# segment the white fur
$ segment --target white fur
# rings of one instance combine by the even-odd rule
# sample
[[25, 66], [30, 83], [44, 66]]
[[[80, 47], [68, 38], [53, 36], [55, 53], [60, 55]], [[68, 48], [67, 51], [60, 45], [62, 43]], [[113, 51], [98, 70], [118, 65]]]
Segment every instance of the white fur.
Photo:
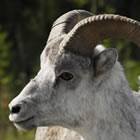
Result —
[[[18, 113], [12, 114], [10, 116], [10, 120], [14, 122], [16, 126], [25, 129], [32, 129], [33, 127], [44, 126], [55, 126], [57, 125], [74, 130], [76, 132], [70, 131], [67, 129], [57, 127], [52, 129], [46, 128], [47, 137], [46, 140], [70, 140], [70, 139], [77, 140], [139, 140], [140, 138], [139, 118], [140, 114], [136, 104], [140, 104], [139, 103], [130, 88], [124, 75], [123, 70], [119, 63], [117, 61], [110, 71], [100, 75], [98, 77], [94, 77], [93, 70], [89, 69], [80, 69], [80, 66], [75, 62], [72, 70], [71, 71], [76, 73], [80, 78], [77, 77], [77, 80], [68, 83], [60, 79], [59, 84], [55, 85], [56, 80], [58, 76], [56, 68], [57, 63], [51, 63], [50, 59], [44, 57], [44, 51], [41, 57], [42, 62], [40, 71], [37, 75], [10, 104], [10, 110], [12, 107], [20, 104], [22, 110]], [[97, 55], [104, 50], [103, 46], [99, 45], [95, 54]], [[27, 119], [32, 116], [34, 117], [31, 121], [20, 124], [16, 123]], [[36, 140], [45, 140], [43, 136], [39, 137], [37, 136]], [[71, 56], [70, 59], [74, 59]], [[71, 69], [66, 69], [69, 71]]]

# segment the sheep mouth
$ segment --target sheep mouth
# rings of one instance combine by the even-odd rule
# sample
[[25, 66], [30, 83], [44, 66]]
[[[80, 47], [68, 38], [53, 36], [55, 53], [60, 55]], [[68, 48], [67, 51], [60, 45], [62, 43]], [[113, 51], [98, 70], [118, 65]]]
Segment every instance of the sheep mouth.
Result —
[[18, 121], [13, 122], [13, 123], [20, 124], [24, 123], [33, 119], [34, 119], [34, 116], [33, 116], [31, 117], [30, 117], [24, 120]]
[[31, 117], [21, 121], [17, 121], [13, 122], [16, 128], [20, 130], [26, 130], [24, 131], [29, 130], [30, 130], [34, 128], [35, 128], [35, 126], [34, 121], [35, 123], [34, 118], [36, 117], [33, 116]]

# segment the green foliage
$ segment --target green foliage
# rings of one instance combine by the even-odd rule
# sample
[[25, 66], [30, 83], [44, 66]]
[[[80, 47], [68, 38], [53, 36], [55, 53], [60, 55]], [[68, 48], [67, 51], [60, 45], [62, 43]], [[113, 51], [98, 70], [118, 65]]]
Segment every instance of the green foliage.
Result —
[[29, 132], [27, 132], [17, 131], [16, 128], [12, 127], [5, 127], [5, 129], [0, 129], [1, 134], [0, 137], [1, 140], [34, 140], [35, 131], [34, 130]]
[[140, 94], [140, 76], [139, 74], [137, 82], [139, 87], [138, 93], [139, 92]]
[[73, 0], [74, 4], [79, 5], [77, 6], [82, 6], [88, 3], [90, 1], [88, 0]]
[[6, 40], [8, 35], [6, 32], [0, 32], [0, 84], [1, 86], [6, 85], [11, 81], [11, 73], [7, 71], [9, 71], [8, 67], [9, 68], [11, 58], [10, 53], [11, 44], [8, 42], [7, 44]]
[[134, 90], [138, 91], [139, 87], [136, 82], [137, 80], [137, 78], [140, 73], [140, 62], [138, 61], [131, 60], [127, 60], [126, 64], [125, 62], [125, 66], [127, 69], [126, 70], [126, 74], [129, 81], [130, 85]]

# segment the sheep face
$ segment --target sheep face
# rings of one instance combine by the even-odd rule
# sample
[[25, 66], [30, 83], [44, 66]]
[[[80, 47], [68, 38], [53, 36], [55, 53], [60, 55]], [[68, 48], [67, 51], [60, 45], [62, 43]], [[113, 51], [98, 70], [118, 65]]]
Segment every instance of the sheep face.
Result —
[[[14, 122], [16, 126], [25, 129], [29, 129], [36, 126], [61, 125], [61, 126], [70, 127], [80, 125], [80, 118], [82, 119], [83, 112], [81, 111], [81, 107], [87, 105], [82, 101], [86, 100], [86, 94], [89, 84], [90, 77], [89, 70], [86, 66], [87, 66], [88, 60], [84, 59], [80, 59], [80, 58], [70, 54], [64, 54], [59, 57], [59, 61], [55, 61], [55, 64], [53, 63], [47, 57], [46, 61], [34, 79], [30, 81], [20, 94], [10, 103], [10, 107], [12, 107], [12, 112], [10, 116], [10, 120]], [[19, 112], [17, 111], [19, 107]], [[81, 96], [78, 95], [81, 94]]]
[[68, 51], [64, 50], [56, 54], [52, 54], [45, 48], [41, 56], [41, 68], [36, 77], [28, 83], [26, 87], [22, 91], [9, 105], [11, 111], [10, 120], [14, 123], [16, 127], [23, 129], [31, 129], [35, 127], [42, 126], [53, 126], [57, 125], [62, 126], [67, 128], [76, 129], [89, 123], [90, 117], [94, 118], [94, 103], [96, 92], [105, 72], [111, 68], [115, 64], [117, 56], [115, 50], [111, 49], [104, 51], [93, 58], [84, 57], [80, 56]]

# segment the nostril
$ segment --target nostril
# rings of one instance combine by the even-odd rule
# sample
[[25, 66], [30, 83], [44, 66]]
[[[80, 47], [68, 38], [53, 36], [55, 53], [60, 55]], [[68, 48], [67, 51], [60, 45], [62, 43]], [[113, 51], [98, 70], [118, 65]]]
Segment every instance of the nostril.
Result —
[[14, 106], [13, 106], [11, 110], [11, 113], [18, 114], [20, 111], [21, 107], [18, 105]]

